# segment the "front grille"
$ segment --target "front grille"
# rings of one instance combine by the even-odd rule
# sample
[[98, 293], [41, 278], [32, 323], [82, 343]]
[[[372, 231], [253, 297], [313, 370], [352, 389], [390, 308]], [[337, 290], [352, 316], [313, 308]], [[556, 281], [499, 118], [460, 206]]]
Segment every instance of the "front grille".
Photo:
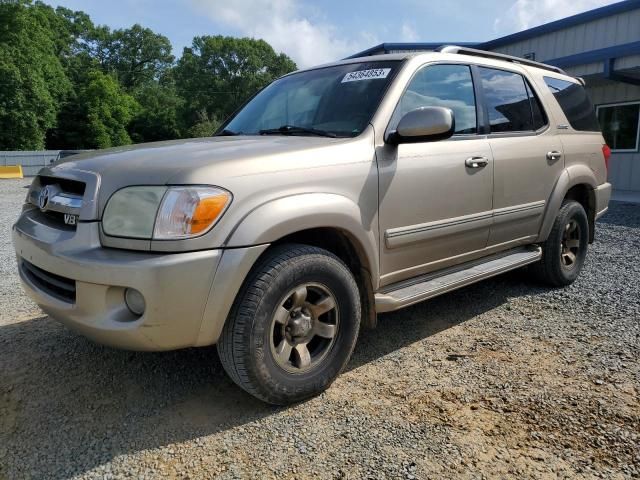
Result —
[[46, 271], [38, 267], [23, 259], [21, 262], [21, 268], [24, 275], [37, 287], [47, 294], [64, 302], [74, 304], [76, 300], [76, 281]]
[[[56, 228], [75, 230], [79, 214], [82, 207], [83, 197], [86, 187], [84, 182], [62, 178], [44, 176], [40, 176], [36, 180], [29, 194], [28, 202], [39, 208], [41, 213], [46, 219], [49, 225]], [[41, 193], [44, 188], [47, 188], [46, 202], [43, 202], [44, 208], [40, 209], [41, 204], [40, 201]]]
[[84, 182], [62, 178], [56, 177], [42, 176], [38, 177], [41, 188], [48, 185], [58, 185], [62, 191], [80, 196], [83, 196], [85, 191], [86, 186]]

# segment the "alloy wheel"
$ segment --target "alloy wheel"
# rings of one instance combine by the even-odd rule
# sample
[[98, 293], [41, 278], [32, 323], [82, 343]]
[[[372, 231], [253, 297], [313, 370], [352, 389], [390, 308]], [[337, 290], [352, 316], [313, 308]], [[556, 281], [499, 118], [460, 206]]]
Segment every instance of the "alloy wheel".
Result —
[[561, 244], [561, 253], [560, 251], [562, 265], [566, 268], [573, 268], [577, 260], [580, 247], [580, 239], [581, 233], [579, 224], [575, 219], [571, 219], [564, 229]]
[[334, 344], [338, 332], [339, 324], [338, 307], [334, 296], [326, 286], [316, 283], [304, 283], [293, 289], [285, 295], [274, 313], [271, 325], [270, 340], [271, 353], [277, 365], [289, 373], [297, 374], [307, 372], [321, 363], [327, 356]]

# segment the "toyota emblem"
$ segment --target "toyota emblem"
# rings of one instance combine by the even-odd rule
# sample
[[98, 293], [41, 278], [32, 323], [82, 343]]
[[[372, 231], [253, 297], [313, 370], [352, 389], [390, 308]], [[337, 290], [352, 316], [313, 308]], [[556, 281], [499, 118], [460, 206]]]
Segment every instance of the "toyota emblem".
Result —
[[39, 208], [43, 211], [46, 210], [51, 192], [49, 186], [44, 186], [46, 187], [42, 188], [39, 194], [38, 199], [38, 204]]

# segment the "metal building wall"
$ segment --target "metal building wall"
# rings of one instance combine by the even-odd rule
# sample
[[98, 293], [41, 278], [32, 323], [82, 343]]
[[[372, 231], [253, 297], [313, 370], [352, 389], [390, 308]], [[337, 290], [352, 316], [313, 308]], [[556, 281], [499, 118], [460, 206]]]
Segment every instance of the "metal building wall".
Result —
[[[535, 52], [535, 59], [542, 62], [588, 51], [634, 42], [640, 40], [640, 9], [634, 10], [591, 21], [571, 27], [509, 44], [492, 48], [493, 51], [518, 56], [531, 52]], [[616, 68], [620, 69], [638, 66], [638, 56], [621, 58], [616, 63]], [[596, 64], [599, 68], [598, 72], [602, 72], [602, 64]], [[597, 72], [582, 72], [583, 75]]]
[[0, 166], [13, 165], [21, 165], [25, 176], [35, 176], [41, 168], [50, 164], [59, 158], [60, 150], [51, 150], [49, 151], [0, 151]]
[[[609, 176], [609, 180], [617, 191], [627, 191], [640, 192], [640, 152], [622, 152], [614, 153], [610, 161]], [[606, 104], [633, 101], [640, 101], [640, 86], [636, 86], [624, 83], [614, 82], [588, 88], [589, 95], [596, 106]]]

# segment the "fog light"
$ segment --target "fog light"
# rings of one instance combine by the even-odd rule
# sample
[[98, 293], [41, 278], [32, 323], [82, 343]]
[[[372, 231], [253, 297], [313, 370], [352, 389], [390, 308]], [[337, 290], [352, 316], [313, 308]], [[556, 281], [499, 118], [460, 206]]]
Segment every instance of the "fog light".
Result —
[[136, 315], [141, 316], [144, 312], [146, 307], [144, 298], [142, 294], [137, 290], [132, 288], [126, 288], [124, 294], [125, 302], [130, 311]]

